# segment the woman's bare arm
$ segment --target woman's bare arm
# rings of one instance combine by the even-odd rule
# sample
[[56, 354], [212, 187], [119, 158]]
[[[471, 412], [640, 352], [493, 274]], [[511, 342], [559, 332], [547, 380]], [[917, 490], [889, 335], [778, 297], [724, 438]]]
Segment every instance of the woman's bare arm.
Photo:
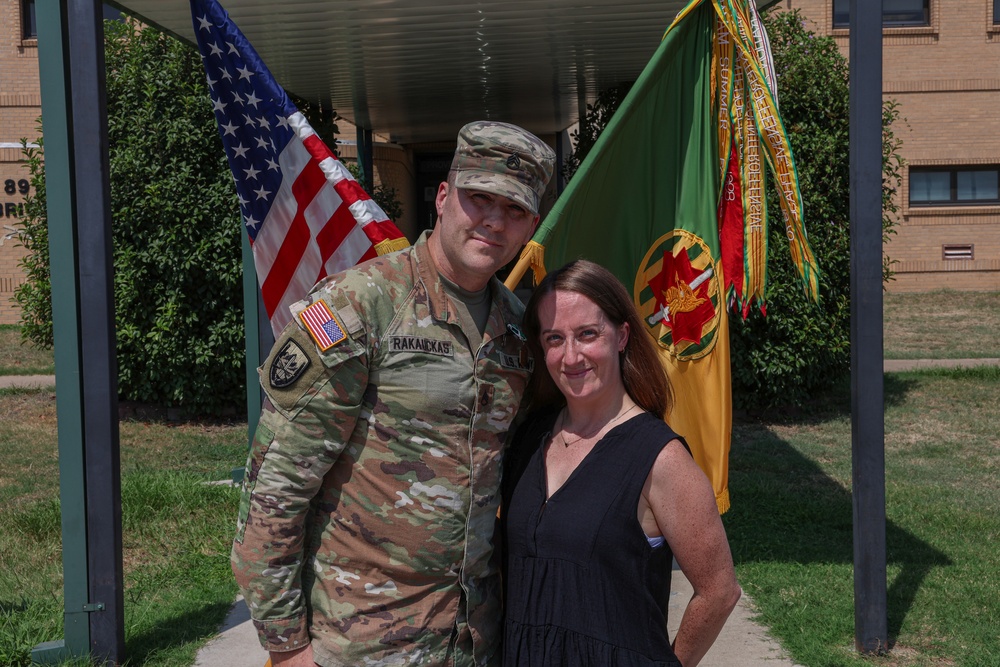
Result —
[[674, 439], [664, 447], [654, 464], [643, 490], [643, 499], [648, 507], [640, 507], [640, 518], [649, 535], [650, 515], [671, 548], [678, 564], [693, 588], [693, 595], [684, 613], [674, 641], [674, 652], [685, 667], [695, 667], [709, 650], [742, 594], [736, 579], [730, 548], [709, 481], [680, 442]]

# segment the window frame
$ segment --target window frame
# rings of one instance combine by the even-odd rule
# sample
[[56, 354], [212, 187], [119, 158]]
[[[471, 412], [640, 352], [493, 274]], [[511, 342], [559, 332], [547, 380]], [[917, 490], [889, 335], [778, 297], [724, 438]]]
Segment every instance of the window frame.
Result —
[[37, 39], [37, 26], [35, 8], [36, 3], [35, 0], [21, 0], [20, 4], [21, 32], [21, 40], [30, 40]]
[[[907, 20], [886, 22], [885, 17], [886, 10], [883, 4], [883, 18], [882, 25], [883, 29], [888, 28], [913, 28], [928, 27], [932, 25], [931, 0], [921, 0], [923, 6], [922, 10], [923, 18], [919, 21]], [[849, 0], [832, 0], [830, 5], [831, 17], [831, 25], [834, 30], [842, 30], [849, 29]], [[848, 17], [838, 21], [838, 7], [847, 4], [847, 8], [846, 12], [842, 10], [839, 14], [839, 16]], [[1000, 0], [993, 0], [995, 7]]]
[[[983, 165], [928, 165], [910, 166], [908, 173], [908, 208], [953, 207], [996, 206], [1000, 205], [1000, 164], [985, 164]], [[957, 198], [957, 185], [959, 173], [968, 173], [970, 172], [993, 172], [997, 174], [998, 184], [998, 197], [993, 199], [983, 199], [961, 200]], [[947, 172], [949, 176], [949, 200], [915, 200], [912, 184], [912, 177], [915, 172]]]

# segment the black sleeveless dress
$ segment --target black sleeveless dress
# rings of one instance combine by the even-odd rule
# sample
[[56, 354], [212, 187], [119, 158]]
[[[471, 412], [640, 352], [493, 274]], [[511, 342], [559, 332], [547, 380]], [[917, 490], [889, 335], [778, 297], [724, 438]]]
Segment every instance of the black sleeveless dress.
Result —
[[645, 412], [614, 428], [604, 436], [547, 503], [543, 451], [557, 414], [552, 413], [529, 419], [514, 438], [505, 473], [502, 523], [504, 531], [505, 589], [504, 665], [512, 667], [600, 666], [617, 667], [682, 667], [670, 647], [666, 621], [671, 579], [672, 553], [667, 544], [652, 549], [636, 517], [640, 494], [652, 465], [665, 444], [678, 436], [661, 420]]

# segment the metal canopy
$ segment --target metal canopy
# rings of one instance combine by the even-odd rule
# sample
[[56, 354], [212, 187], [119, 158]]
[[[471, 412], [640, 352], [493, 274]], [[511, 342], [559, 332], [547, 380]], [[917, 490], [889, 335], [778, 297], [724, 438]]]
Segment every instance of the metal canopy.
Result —
[[[687, 3], [683, 0], [637, 0], [609, 3], [580, 0], [511, 0], [487, 3], [468, 0], [292, 0], [282, 3], [263, 0], [223, 0], [223, 5], [285, 89], [307, 100], [331, 105], [344, 118], [402, 144], [453, 139], [461, 125], [474, 119], [495, 119], [517, 123], [539, 134], [561, 131], [578, 120], [581, 107], [607, 87], [635, 79], [643, 69], [673, 18]], [[185, 0], [121, 0], [113, 5], [193, 44], [194, 39], [189, 3]]]

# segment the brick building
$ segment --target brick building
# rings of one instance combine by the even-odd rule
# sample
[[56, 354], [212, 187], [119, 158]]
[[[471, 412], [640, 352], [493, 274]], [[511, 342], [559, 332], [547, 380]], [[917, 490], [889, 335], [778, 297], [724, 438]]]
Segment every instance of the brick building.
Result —
[[29, 187], [27, 171], [23, 163], [20, 141], [23, 137], [33, 141], [37, 136], [37, 120], [41, 112], [37, 49], [33, 16], [33, 2], [26, 0], [1, 0], [0, 5], [0, 324], [17, 323], [19, 312], [12, 300], [14, 290], [24, 279], [18, 264], [24, 252], [17, 239], [18, 223], [21, 215], [23, 198]]
[[[900, 125], [895, 131], [904, 141], [901, 153], [907, 162], [901, 194], [898, 234], [892, 239], [887, 253], [896, 261], [896, 280], [888, 286], [893, 291], [924, 291], [942, 288], [965, 290], [1000, 290], [1000, 133], [996, 132], [1000, 105], [1000, 0], [966, 0], [946, 5], [939, 0], [885, 0], [883, 79], [885, 95], [898, 101], [908, 127]], [[20, 206], [28, 184], [20, 147], [21, 138], [34, 139], [41, 110], [38, 76], [38, 53], [33, 16], [34, 0], [0, 0], [0, 324], [17, 322], [18, 314], [11, 295], [24, 278], [17, 265], [24, 252], [16, 240]], [[429, 213], [423, 192], [446, 168], [429, 158], [417, 160], [413, 146], [402, 146], [376, 147], [376, 179], [396, 186], [406, 209], [401, 226], [409, 235], [426, 226]], [[817, 33], [832, 36], [846, 57], [848, 53], [847, 0], [778, 0], [783, 9], [799, 8]], [[353, 146], [343, 146], [341, 152], [348, 161], [354, 156]], [[451, 146], [441, 148], [441, 156], [450, 157]]]
[[[900, 151], [907, 163], [902, 187], [898, 231], [886, 250], [896, 263], [896, 280], [888, 285], [891, 291], [926, 291], [944, 288], [959, 290], [1000, 290], [1000, 136], [1000, 4], [1000, 0], [966, 0], [946, 3], [940, 0], [883, 0], [883, 96], [897, 100], [908, 128], [901, 123], [893, 130], [904, 142]], [[846, 58], [849, 50], [848, 0], [780, 0], [781, 8], [798, 8], [817, 34], [831, 35]]]

